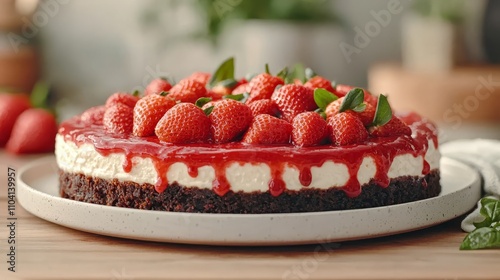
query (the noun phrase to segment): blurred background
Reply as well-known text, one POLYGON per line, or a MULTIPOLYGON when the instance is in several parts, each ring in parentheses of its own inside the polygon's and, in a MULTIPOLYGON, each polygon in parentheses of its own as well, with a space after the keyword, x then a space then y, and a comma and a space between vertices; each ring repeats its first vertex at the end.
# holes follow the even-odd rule
POLYGON ((230 56, 235 56, 237 75, 263 71, 265 62, 275 71, 299 63, 309 66, 321 75, 341 83, 366 87, 375 93, 387 93, 395 109, 416 111, 438 122, 443 129, 443 140, 479 137, 500 138, 500 1, 474 0, 199 0, 1 0, 0 5, 0 85, 3 89, 29 91, 38 80, 46 80, 51 86, 51 98, 61 120, 81 112, 88 107, 103 103, 112 92, 142 90, 154 77, 171 76, 178 80, 195 71, 213 71, 221 61, 230 56))

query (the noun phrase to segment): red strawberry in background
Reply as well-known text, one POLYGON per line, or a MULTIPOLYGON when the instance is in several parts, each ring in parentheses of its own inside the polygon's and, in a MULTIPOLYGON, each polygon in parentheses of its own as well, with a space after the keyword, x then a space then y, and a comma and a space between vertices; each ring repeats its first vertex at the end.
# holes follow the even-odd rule
POLYGON ((299 114, 293 119, 292 124, 293 129, 292 132, 292 139, 293 143, 297 146, 313 146, 322 144, 325 139, 328 135, 328 129, 326 121, 316 112, 304 112, 299 114))
POLYGON ((376 126, 372 127, 369 129, 371 137, 372 136, 379 137, 398 136, 402 135, 406 135, 410 136, 412 133, 411 129, 402 120, 395 116, 393 116, 390 121, 385 124, 381 126, 376 126))
POLYGON ((16 120, 23 112, 31 107, 29 97, 23 94, 1 94, 0 97, 0 147, 3 147, 7 142, 10 136, 16 120))
POLYGON ((106 108, 109 108, 117 104, 120 104, 133 108, 139 99, 138 97, 128 93, 122 92, 118 92, 113 94, 107 99, 107 100, 105 104, 106 108))
POLYGON ((278 106, 273 100, 269 99, 261 99, 248 104, 248 106, 252 112, 252 114, 254 117, 260 114, 267 114, 272 116, 277 117, 281 114, 280 113, 278 106))
MULTIPOLYGON (((353 89, 357 88, 358 87, 342 84, 337 84, 334 92, 338 97, 342 97, 346 95, 347 93, 353 89)), ((374 106, 376 106, 377 100, 377 98, 367 90, 363 88, 364 96, 364 101, 374 106)))
POLYGON ((319 76, 314 76, 305 83, 304 86, 313 89, 322 88, 327 90, 330 92, 335 94, 335 90, 332 85, 332 82, 329 80, 323 77, 319 76))
POLYGON ((133 135, 141 137, 146 136, 150 136, 154 135, 155 128, 158 122, 169 109, 175 106, 176 102, 168 97, 154 94, 143 97, 137 103, 133 110, 133 135))
POLYGON ((256 116, 253 120, 249 128, 243 138, 242 142, 253 144, 285 144, 289 143, 292 131, 292 125, 285 121, 266 114, 262 114, 256 116))
POLYGON ((287 121, 291 122, 295 116, 303 112, 316 110, 314 109, 318 108, 315 102, 314 97, 313 90, 304 86, 292 84, 287 84, 275 91, 271 98, 271 99, 275 101, 279 108, 282 113, 282 118, 287 121))
POLYGON ((88 109, 81 114, 80 119, 84 124, 93 125, 102 125, 103 123, 104 114, 106 110, 106 106, 96 106, 88 109))
POLYGON ((105 130, 111 133, 124 134, 131 134, 133 130, 133 108, 130 107, 123 104, 116 104, 107 108, 104 115, 103 119, 103 123, 105 130))
POLYGON ((169 110, 165 114, 160 120, 155 128, 155 132, 159 139, 164 142, 178 144, 193 143, 206 142, 209 140, 210 132, 210 120, 200 108, 191 103, 179 103, 169 110))
POLYGON ((145 95, 157 94, 161 94, 163 92, 168 92, 172 87, 172 86, 168 80, 164 78, 157 78, 153 80, 152 80, 145 89, 145 95))
POLYGON ((43 109, 36 109, 32 108, 25 111, 18 117, 14 125, 11 136, 6 146, 7 151, 14 154, 37 153, 51 152, 54 151, 55 143, 55 138, 58 130, 58 126, 54 116, 49 112, 43 109))
POLYGON ((211 123, 211 132, 215 143, 226 143, 235 140, 243 134, 247 129, 252 121, 252 112, 248 106, 235 100, 225 99, 223 101, 217 102, 209 116, 211 123))
POLYGON ((263 73, 254 77, 249 83, 250 95, 246 102, 248 104, 254 101, 262 99, 270 99, 274 92, 277 86, 285 84, 282 78, 270 75, 271 74, 263 73))
POLYGON ((335 144, 341 146, 362 143, 367 140, 368 136, 368 132, 361 121, 355 113, 349 112, 342 112, 328 119, 328 126, 330 127, 331 135, 331 141, 335 144))
POLYGON ((195 72, 190 75, 191 76, 186 77, 187 80, 193 80, 201 83, 204 85, 206 85, 210 79, 211 77, 211 73, 203 72, 195 72))
POLYGON ((207 90, 204 83, 194 80, 186 79, 182 79, 179 83, 172 87, 168 96, 172 99, 182 102, 195 103, 199 98, 207 96, 207 90))
POLYGON ((236 88, 230 93, 234 95, 247 93, 249 94, 251 90, 251 84, 249 83, 245 83, 236 87, 236 88))

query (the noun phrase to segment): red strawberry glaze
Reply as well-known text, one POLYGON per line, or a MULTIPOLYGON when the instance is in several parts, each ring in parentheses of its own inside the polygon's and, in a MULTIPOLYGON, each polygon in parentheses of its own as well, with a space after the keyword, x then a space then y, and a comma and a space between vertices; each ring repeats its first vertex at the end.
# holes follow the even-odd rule
MULTIPOLYGON (((361 187, 357 177, 358 171, 364 158, 368 156, 372 157, 376 165, 376 173, 373 180, 382 187, 387 187, 389 183, 388 171, 395 156, 402 154, 408 154, 424 157, 428 147, 428 141, 432 140, 437 149, 437 134, 435 126, 427 121, 417 118, 413 115, 400 117, 412 128, 412 136, 373 138, 362 144, 339 147, 329 145, 309 147, 295 147, 291 145, 268 146, 243 144, 239 142, 215 145, 211 144, 197 144, 175 145, 161 142, 155 137, 141 137, 118 135, 111 135, 105 132, 101 126, 84 124, 75 118, 63 123, 59 131, 66 141, 71 141, 79 145, 86 143, 91 143, 101 155, 106 156, 112 153, 124 153, 126 159, 123 165, 124 172, 131 172, 134 163, 131 158, 136 157, 150 158, 154 165, 159 176, 155 187, 159 193, 163 192, 169 183, 166 176, 169 167, 174 163, 181 162, 187 165, 189 176, 197 177, 199 168, 203 166, 212 166, 215 171, 215 179, 213 183, 213 191, 222 197, 231 189, 225 173, 227 168, 234 163, 267 164, 271 170, 271 179, 269 183, 269 192, 274 196, 278 196, 287 188, 282 177, 286 166, 294 166, 300 171, 299 180, 303 186, 310 186, 312 180, 311 167, 321 166, 327 161, 345 164, 348 169, 350 178, 343 189, 349 197, 355 197, 361 193, 361 187)), ((428 174, 430 170, 429 164, 424 159, 422 174, 428 174)))

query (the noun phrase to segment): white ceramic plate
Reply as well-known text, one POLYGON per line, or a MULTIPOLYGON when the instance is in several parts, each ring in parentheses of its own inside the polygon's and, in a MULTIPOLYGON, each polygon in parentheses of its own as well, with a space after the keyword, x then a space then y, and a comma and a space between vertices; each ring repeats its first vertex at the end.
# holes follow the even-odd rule
POLYGON ((480 179, 478 173, 467 166, 456 161, 444 158, 441 162, 441 180, 443 191, 438 197, 414 202, 390 206, 355 210, 283 214, 210 214, 166 212, 123 208, 85 203, 61 198, 58 193, 57 168, 54 157, 40 159, 20 170, 17 194, 20 204, 32 214, 51 222, 79 230, 103 235, 141 240, 193 244, 222 245, 280 245, 305 244, 362 239, 395 234, 420 229, 441 223, 463 214, 470 210, 480 198, 480 179))

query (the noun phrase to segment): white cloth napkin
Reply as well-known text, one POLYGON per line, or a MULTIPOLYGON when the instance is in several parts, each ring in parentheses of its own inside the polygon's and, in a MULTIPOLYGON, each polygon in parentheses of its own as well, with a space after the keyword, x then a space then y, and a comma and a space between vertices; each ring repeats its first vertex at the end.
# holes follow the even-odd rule
MULTIPOLYGON (((442 156, 458 160, 472 167, 478 171, 482 177, 482 186, 484 191, 487 195, 499 198, 500 196, 500 141, 496 140, 480 139, 475 139, 471 140, 458 140, 442 144, 440 150, 442 156)), ((473 231, 476 227, 472 223, 481 221, 484 219, 479 212, 480 206, 478 202, 478 208, 466 217, 462 222, 461 226, 464 231, 469 232, 473 231)))

